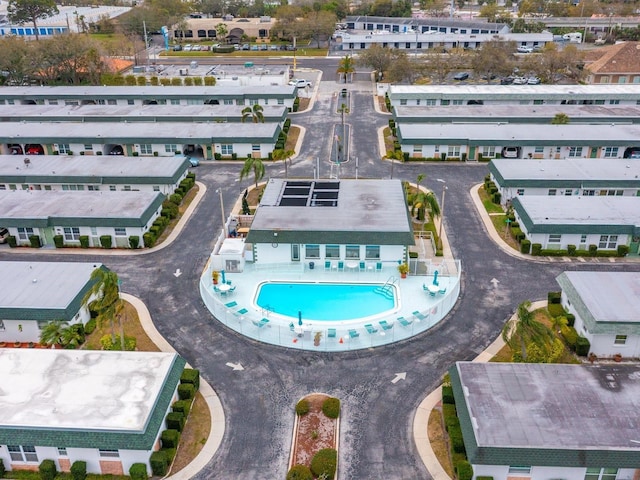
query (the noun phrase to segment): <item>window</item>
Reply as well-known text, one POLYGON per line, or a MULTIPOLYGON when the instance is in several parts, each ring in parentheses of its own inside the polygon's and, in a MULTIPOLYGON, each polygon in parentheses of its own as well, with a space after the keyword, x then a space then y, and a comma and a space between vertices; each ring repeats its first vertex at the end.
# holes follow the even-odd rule
MULTIPOLYGON (((6 185, 4 184, 0 184, 0 190, 6 190, 6 185)), ((638 196, 640 196, 640 191, 638 191, 638 196)))
POLYGON ((45 191, 51 191, 52 189, 51 185, 45 185, 44 188, 45 191))
POLYGON ((84 144, 84 150, 91 151, 93 150, 93 145, 91 144, 84 144))
POLYGON ((325 257, 328 258, 332 258, 339 259, 340 257, 340 249, 338 245, 326 245, 325 250, 325 257))
POLYGON ((450 100, 447 99, 443 99, 443 101, 442 99, 440 105, 445 106, 449 106, 450 104, 450 100))
POLYGON ((252 152, 259 152, 261 151, 260 144, 252 144, 252 152))
POLYGON ((359 259, 360 257, 360 247, 357 245, 348 245, 346 246, 345 257, 347 259, 359 259))
POLYGON ((223 101, 223 105, 233 105, 233 100, 231 99, 224 99, 223 101))
POLYGON ((595 190, 583 190, 582 194, 584 195, 582 196, 595 196, 595 190))
POLYGON ((66 106, 78 106, 79 104, 80 103, 76 100, 66 100, 65 103, 66 106))
POLYGON ((90 226, 91 235, 96 236, 98 234, 97 231, 97 227, 92 226, 91 228, 90 226))
POLYGON ((365 248, 365 258, 371 260, 379 260, 380 258, 380 246, 367 245, 365 248))
POLYGON ((116 450, 99 449, 99 453, 100 457, 118 458, 119 456, 119 452, 120 451, 116 450))
POLYGON ((277 104, 280 105, 284 105, 284 100, 283 98, 279 98, 278 100, 277 98, 277 104))
POLYGON ((187 99, 187 105, 201 105, 203 104, 202 100, 198 99, 187 99))
POLYGON ((634 76, 632 82, 632 83, 636 84, 640 83, 640 76, 634 76))
POLYGON ((518 191, 516 192, 518 196, 520 196, 524 195, 525 191, 525 189, 521 188, 516 190, 518 191))
POLYGON ((116 186, 114 185, 110 185, 109 188, 110 191, 116 191, 116 186))
MULTIPOLYGON (((58 105, 58 100, 49 100, 49 105, 58 105)), ((4 101, 2 101, 2 104, 4 104, 4 101)))
POLYGON ((82 191, 84 190, 84 186, 82 185, 68 184, 64 184, 61 186, 63 191, 82 191))
POLYGON ((154 187, 153 185, 153 190, 154 192, 158 192, 160 191, 160 187, 156 185, 154 187))
POLYGON ((570 147, 569 150, 569 157, 581 157, 582 155, 583 148, 581 147, 570 147))
POLYGON ((9 451, 11 459, 14 461, 23 462, 38 462, 38 458, 34 446, 22 446, 8 445, 7 447, 9 451))
POLYGON ((19 240, 28 240, 30 235, 34 235, 34 231, 33 228, 29 227, 18 227, 17 232, 18 230, 18 236, 19 240))
POLYGON ((79 227, 64 227, 63 232, 64 230, 64 236, 65 240, 70 241, 79 241, 80 234, 80 230, 79 227))
POLYGON ((452 100, 452 105, 463 105, 463 100, 459 99, 461 100, 452 100))
POLYGON ((58 452, 58 455, 61 456, 68 456, 67 449, 66 447, 59 447, 57 448, 58 452))
POLYGON ((174 153, 176 150, 177 152, 177 145, 175 144, 165 144, 165 152, 170 153, 174 153))
POLYGON ((460 146, 449 146, 448 149, 447 156, 450 157, 459 157, 460 155, 460 146))
POLYGON ((548 243, 550 243, 559 244, 561 241, 561 234, 550 234, 549 236, 548 243))
POLYGON ((257 105, 259 104, 259 100, 255 99, 249 99, 249 104, 250 106, 257 105))
POLYGON ((400 101, 400 105, 403 106, 407 105, 407 99, 401 99, 400 101))
POLYGON ((125 191, 130 191, 132 190, 130 185, 125 185, 122 190, 125 191))
POLYGON ((120 227, 115 227, 115 236, 126 236, 126 228, 120 227))
POLYGON ((240 106, 244 106, 245 104, 245 103, 244 99, 236 99, 236 105, 240 106))
POLYGON ((15 184, 9 184, 9 189, 12 190, 16 190, 17 188, 15 184))
POLYGON ((485 157, 495 157, 495 147, 493 146, 483 146, 482 151, 482 156, 485 157))
POLYGON ((139 145, 140 151, 140 153, 144 155, 150 155, 153 153, 152 146, 151 144, 141 144, 139 145))
POLYGON ((614 344, 617 345, 625 345, 627 340, 627 335, 616 335, 615 337, 614 344))
POLYGON ((222 144, 221 147, 221 154, 224 155, 232 155, 233 153, 233 145, 231 144, 222 144))
POLYGON ((608 190, 600 190, 599 194, 601 195, 599 196, 623 196, 623 190, 617 190, 612 189, 608 190))
POLYGON ((544 147, 542 146, 536 146, 534 150, 534 153, 544 153, 544 147))
POLYGON ((557 190, 555 189, 549 189, 548 191, 548 195, 551 196, 555 196, 557 194, 557 190))
POLYGON ((421 101, 422 100, 418 99, 417 98, 416 103, 417 106, 421 105, 421 101))
POLYGON ((180 105, 180 99, 171 99, 170 102, 171 105, 180 105))
POLYGON ((587 235, 586 234, 582 234, 581 236, 580 243, 586 243, 587 239, 587 235))
POLYGON ((529 466, 510 466, 508 472, 509 473, 513 473, 530 474, 531 472, 531 467, 529 466))
POLYGON ((437 104, 437 100, 435 99, 426 99, 425 101, 425 105, 428 106, 436 106, 437 104))
POLYGON ((607 249, 613 249, 617 248, 617 245, 618 235, 601 235, 599 241, 598 248, 607 249))
POLYGON ((135 103, 133 99, 127 99, 127 104, 130 105, 134 105, 135 103))
POLYGON ((165 99, 158 99, 157 101, 158 105, 167 105, 167 100, 165 99))
POLYGON ((565 189, 564 194, 566 196, 571 196, 572 194, 572 189, 565 189))
POLYGON ((606 147, 604 150, 604 157, 607 158, 617 157, 618 155, 618 147, 606 147))
POLYGON ((609 101, 609 104, 613 105, 617 105, 620 104, 620 100, 613 99, 609 101))
POLYGON ((117 105, 117 101, 114 99, 108 99, 107 102, 108 105, 117 105))
POLYGON ((308 259, 320 258, 320 246, 315 244, 305 245, 305 254, 308 259))
POLYGON ((591 467, 586 469, 585 480, 615 480, 618 473, 618 469, 614 468, 593 468, 591 467))
POLYGON ((57 144, 56 146, 59 153, 64 154, 68 153, 70 150, 70 145, 68 144, 57 144))
POLYGON ((533 103, 535 105, 542 105, 544 104, 544 100, 540 99, 536 100, 534 98, 533 103))

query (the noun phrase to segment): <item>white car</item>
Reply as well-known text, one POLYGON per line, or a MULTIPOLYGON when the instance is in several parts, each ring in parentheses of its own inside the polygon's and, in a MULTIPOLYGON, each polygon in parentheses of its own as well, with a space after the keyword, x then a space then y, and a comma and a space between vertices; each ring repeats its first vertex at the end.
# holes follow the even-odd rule
POLYGON ((529 79, 528 77, 527 84, 530 85, 537 85, 541 83, 541 80, 537 77, 530 77, 529 79))
POLYGON ((527 79, 524 77, 518 76, 513 78, 513 84, 516 85, 523 85, 527 83, 527 79))
POLYGON ((519 156, 520 151, 519 147, 504 147, 502 151, 502 157, 505 158, 518 158, 519 156))
POLYGON ((289 85, 294 86, 298 88, 312 87, 312 83, 309 81, 302 79, 292 79, 289 83, 289 85))
POLYGON ((521 46, 517 47, 517 52, 520 53, 527 53, 525 54, 531 53, 533 52, 533 48, 526 46, 521 46))

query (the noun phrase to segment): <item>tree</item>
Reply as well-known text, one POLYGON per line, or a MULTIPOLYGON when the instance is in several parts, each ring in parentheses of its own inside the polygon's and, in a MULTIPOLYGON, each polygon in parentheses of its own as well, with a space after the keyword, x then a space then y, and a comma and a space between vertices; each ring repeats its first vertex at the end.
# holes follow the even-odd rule
POLYGON ((426 192, 419 190, 411 196, 411 205, 412 203, 411 216, 415 215, 417 220, 421 221, 425 221, 427 209, 431 213, 432 219, 440 216, 440 207, 436 195, 431 191, 426 192))
POLYGON ((247 118, 252 118, 252 123, 264 123, 263 106, 256 104, 252 106, 246 107, 242 110, 242 118, 241 120, 243 124, 247 118))
POLYGON ((489 22, 494 23, 499 16, 501 16, 503 11, 501 7, 497 5, 494 1, 493 3, 485 3, 481 8, 478 15, 480 17, 487 18, 489 22))
POLYGON ((7 9, 9 21, 19 24, 29 22, 33 25, 36 39, 39 40, 39 36, 37 22, 40 19, 44 19, 53 16, 59 12, 54 0, 10 0, 7 9))
POLYGON ((421 9, 427 13, 431 17, 441 17, 445 15, 445 9, 449 3, 445 0, 420 0, 420 5, 421 9))
POLYGON ((320 10, 322 11, 312 11, 306 14, 304 18, 298 22, 298 32, 301 37, 316 42, 317 48, 320 48, 320 41, 326 41, 335 32, 335 24, 337 20, 336 16, 332 12, 320 10))
POLYGON ((216 27, 216 38, 221 41, 226 41, 226 38, 228 34, 228 29, 226 24, 224 23, 219 23, 216 27))
POLYGON ((513 57, 512 53, 516 48, 514 42, 508 42, 497 40, 492 40, 483 44, 481 48, 474 51, 471 62, 472 67, 476 73, 481 75, 490 83, 492 78, 501 75, 509 75, 513 70, 513 57))
POLYGON ((339 75, 340 79, 344 78, 344 83, 350 83, 349 80, 352 79, 353 73, 355 72, 355 68, 353 59, 349 54, 347 56, 341 59, 338 67, 336 73, 339 75))
POLYGON ((57 319, 59 320, 54 320, 46 324, 42 329, 40 335, 40 343, 47 345, 55 345, 64 346, 64 332, 70 328, 67 321, 57 319))
POLYGON ((0 71, 4 72, 0 79, 11 85, 20 85, 32 77, 35 72, 33 64, 29 61, 35 48, 32 42, 30 43, 19 37, 5 37, 0 42, 0 71))
POLYGON ((570 123, 570 118, 567 114, 561 113, 557 113, 554 117, 551 122, 551 124, 558 125, 565 125, 570 123))
POLYGON ((371 45, 372 46, 359 53, 358 59, 358 63, 364 66, 370 67, 380 73, 384 76, 394 61, 396 54, 395 50, 382 47, 382 46, 376 43, 371 45))
POLYGON ((258 158, 248 157, 245 161, 244 165, 240 173, 240 181, 247 177, 253 172, 256 189, 258 186, 258 182, 264 177, 265 171, 265 167, 262 159, 258 158))
MULTIPOLYGON (((94 297, 98 297, 91 304, 91 308, 96 311, 98 315, 97 319, 100 325, 105 318, 110 321, 112 343, 116 341, 115 322, 117 317, 122 331, 122 323, 121 318, 124 308, 124 303, 120 297, 119 284, 119 279, 116 273, 103 267, 94 270, 91 275, 91 279, 94 283, 83 299, 83 304, 88 302, 94 297)), ((121 330, 122 349, 124 352, 124 335, 121 330)))
POLYGON ((285 178, 288 178, 288 168, 287 163, 290 162, 290 158, 295 154, 295 151, 290 149, 289 150, 281 149, 277 149, 272 152, 272 157, 274 161, 284 161, 285 171, 285 178))
POLYGON ((504 341, 511 349, 514 353, 514 357, 517 353, 522 358, 523 362, 527 362, 527 349, 530 344, 534 344, 544 352, 548 352, 552 347, 554 336, 553 331, 548 327, 542 323, 536 320, 534 314, 530 311, 531 301, 525 301, 518 306, 516 318, 505 325, 502 330, 502 337, 504 341))

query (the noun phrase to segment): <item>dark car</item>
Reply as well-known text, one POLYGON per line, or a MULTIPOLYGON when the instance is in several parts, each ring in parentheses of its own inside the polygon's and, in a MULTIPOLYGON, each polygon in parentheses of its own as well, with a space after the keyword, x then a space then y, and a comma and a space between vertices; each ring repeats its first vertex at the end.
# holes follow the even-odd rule
POLYGON ((509 85, 513 84, 514 80, 514 78, 510 76, 499 79, 501 80, 500 81, 500 84, 503 85, 509 85))
POLYGON ((469 77, 469 73, 465 72, 461 72, 454 75, 453 79, 458 81, 467 80, 469 77))

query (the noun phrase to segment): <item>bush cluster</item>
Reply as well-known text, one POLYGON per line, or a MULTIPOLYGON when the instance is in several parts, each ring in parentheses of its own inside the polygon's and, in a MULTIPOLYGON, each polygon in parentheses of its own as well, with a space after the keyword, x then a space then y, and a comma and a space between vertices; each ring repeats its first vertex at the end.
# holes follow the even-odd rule
POLYGON ((53 240, 54 240, 54 244, 56 248, 62 248, 64 245, 64 239, 63 235, 54 235, 53 240))
POLYGON ((180 383, 185 383, 193 385, 195 390, 199 390, 199 386, 200 374, 198 369, 185 368, 182 374, 180 379, 180 383))
POLYGON ((453 388, 449 385, 443 385, 442 390, 442 400, 444 404, 453 404, 456 402, 454 401, 453 388))
POLYGON ((152 453, 150 457, 150 465, 154 476, 161 476, 161 477, 166 475, 169 463, 167 454, 165 450, 160 450, 152 453))
POLYGON ((57 475, 57 471, 56 466, 54 460, 49 459, 45 459, 40 463, 39 468, 39 472, 41 480, 54 480, 55 476, 57 475))
POLYGON ((311 472, 318 477, 325 474, 325 478, 334 479, 337 465, 337 451, 334 449, 326 448, 319 451, 314 455, 311 461, 311 472))
POLYGON ((458 480, 471 480, 473 476, 473 469, 471 465, 468 461, 459 461, 455 466, 456 475, 458 480))
POLYGON ((300 104, 300 100, 299 97, 296 97, 293 104, 293 112, 297 112, 299 108, 300 104))
POLYGON ((590 343, 588 339, 582 336, 578 336, 576 344, 576 348, 575 350, 576 354, 580 356, 587 356, 590 350, 590 343))
POLYGON ((578 335, 576 330, 572 327, 566 325, 561 327, 561 334, 565 341, 572 351, 575 351, 576 346, 578 339, 578 335))
POLYGON ((286 480, 313 480, 313 475, 310 469, 305 465, 298 464, 292 467, 287 474, 286 480))
POLYGON ((549 292, 548 293, 548 304, 560 304, 561 302, 561 292, 559 291, 551 291, 549 292))
POLYGON ((325 399, 322 405, 322 410, 325 415, 329 418, 333 418, 334 419, 339 417, 340 413, 340 399, 333 397, 325 399))
POLYGON ((85 461, 74 461, 70 468, 70 472, 74 480, 85 480, 87 475, 87 467, 85 461))
POLYGON ((520 244, 520 252, 524 254, 529 254, 531 249, 531 244, 530 240, 526 239, 523 239, 520 244))
POLYGON ((29 238, 30 246, 33 248, 40 248, 41 246, 41 241, 39 236, 37 235, 30 235, 29 238))
POLYGON ((112 237, 109 235, 101 235, 99 238, 101 246, 106 249, 110 249, 112 246, 112 237))
POLYGON ((79 240, 81 248, 89 248, 89 236, 87 235, 81 235, 80 237, 79 235, 79 240))
POLYGON ((559 304, 551 303, 552 304, 548 304, 547 309, 549 313, 552 317, 565 316, 566 316, 566 312, 563 307, 559 304))
POLYGON ((306 399, 301 399, 296 405, 295 410, 297 415, 300 416, 306 415, 310 410, 310 405, 308 400, 306 399))
POLYGON ((183 383, 178 386, 178 395, 180 400, 190 400, 194 398, 195 394, 195 388, 193 384, 192 384, 183 383))
MULTIPOLYGON (((120 336, 118 335, 115 336, 115 342, 110 334, 107 334, 101 337, 100 342, 103 350, 114 351, 121 351, 121 345, 120 336)), ((125 351, 134 351, 136 347, 136 343, 137 341, 135 337, 130 337, 125 335, 124 343, 125 345, 125 351)))
POLYGON ((177 431, 182 433, 185 423, 185 415, 181 412, 169 412, 166 417, 166 422, 168 429, 177 431))
POLYGON ((177 430, 169 428, 170 429, 164 430, 161 434, 161 442, 162 448, 177 448, 179 443, 180 436, 180 432, 177 430))
POLYGON ((172 406, 172 411, 174 412, 178 412, 182 413, 185 417, 188 417, 192 403, 192 401, 190 400, 177 400, 172 406))
POLYGON ((133 463, 129 470, 129 474, 132 480, 148 480, 147 466, 143 463, 133 463))

